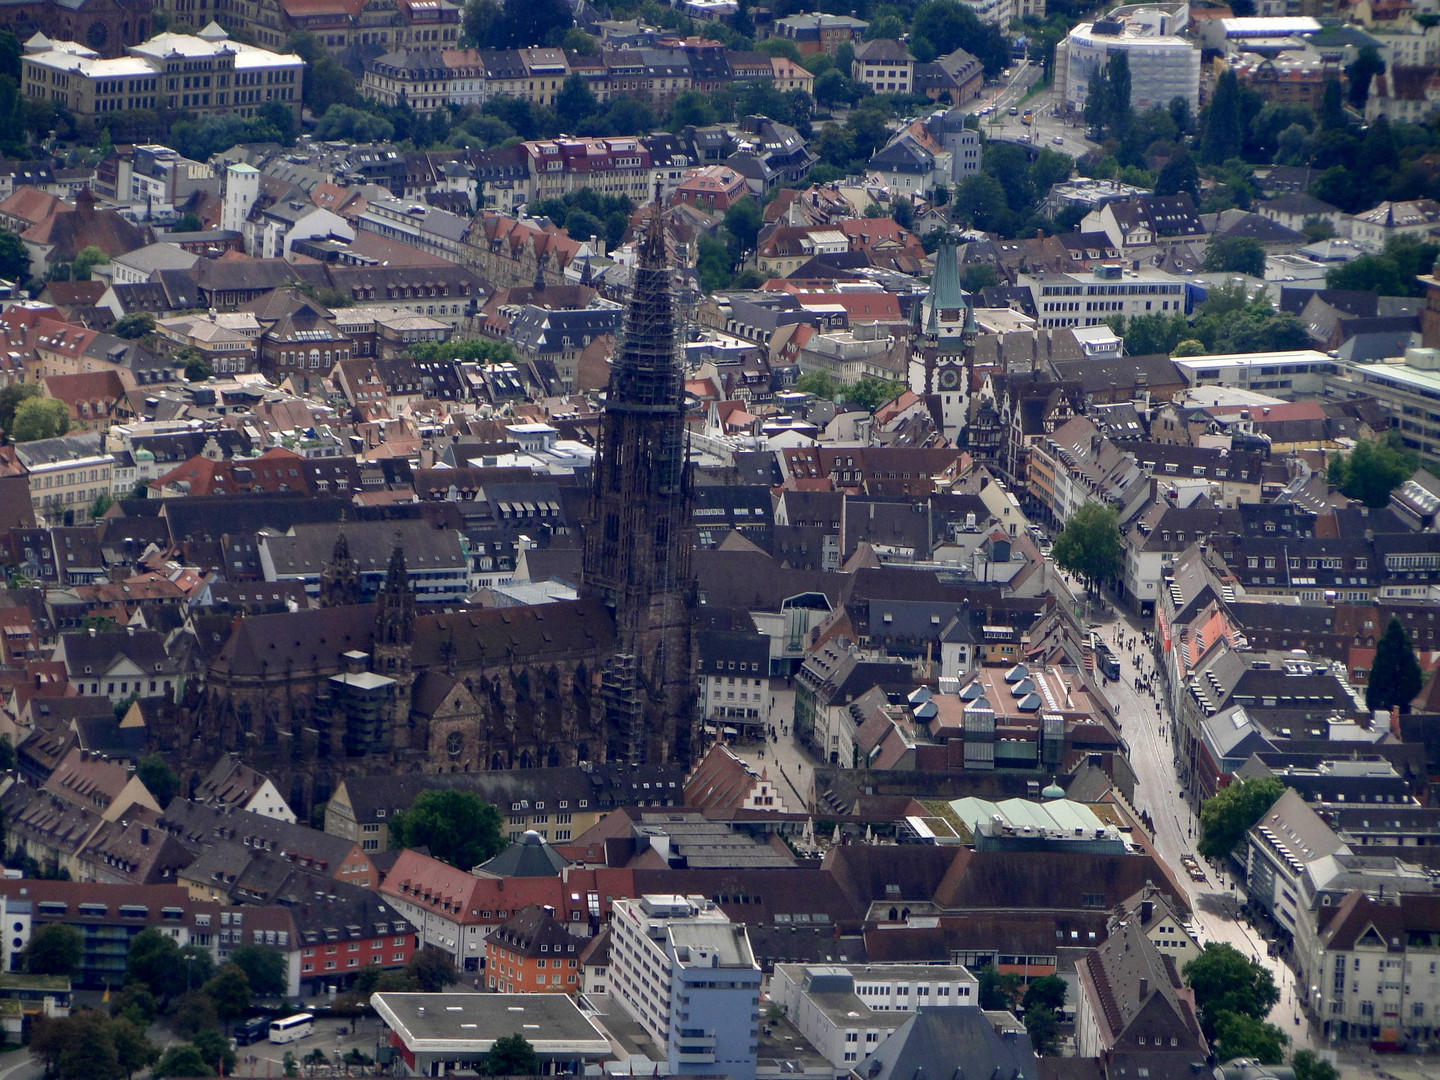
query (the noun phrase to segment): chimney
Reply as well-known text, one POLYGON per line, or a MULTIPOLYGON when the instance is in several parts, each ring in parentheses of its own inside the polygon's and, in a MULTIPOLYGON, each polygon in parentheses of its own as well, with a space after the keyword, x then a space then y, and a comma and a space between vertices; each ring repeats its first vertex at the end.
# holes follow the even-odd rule
POLYGON ((1147 978, 1143 977, 1139 979, 1138 996, 1141 1003, 1148 997, 1149 986, 1147 978))
POLYGON ((140 830, 140 839, 142 846, 148 846, 150 839, 150 831, 148 827, 142 826, 140 830))
POLYGON ((1154 906, 1153 901, 1145 900, 1140 907, 1140 912, 1142 924, 1148 924, 1153 914, 1154 906))

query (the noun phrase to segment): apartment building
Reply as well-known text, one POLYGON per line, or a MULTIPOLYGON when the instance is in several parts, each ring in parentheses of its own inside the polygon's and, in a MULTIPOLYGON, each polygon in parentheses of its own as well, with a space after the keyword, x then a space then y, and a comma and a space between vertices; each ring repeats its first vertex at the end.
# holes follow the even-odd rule
POLYGON ((1394 892, 1382 893, 1356 888, 1339 902, 1315 945, 1307 1007, 1312 1017, 1330 1039, 1363 1039, 1405 1045, 1430 1042, 1440 1030, 1440 924, 1440 896, 1394 892))
POLYGON ((853 1068, 868 1057, 919 1008, 974 1005, 979 1001, 978 980, 963 966, 800 964, 776 964, 770 987, 770 999, 784 1010, 787 1018, 830 1064, 838 1069, 853 1068))
POLYGON ((102 433, 94 432, 33 441, 6 448, 6 452, 28 475, 32 505, 37 521, 53 526, 87 520, 93 503, 100 494, 111 496, 114 459, 104 448, 102 433))
POLYGON ((670 1072, 704 1076, 728 1076, 738 1080, 755 1080, 757 1067, 759 996, 762 973, 755 959, 745 927, 734 923, 711 901, 699 896, 647 895, 640 898, 615 900, 612 907, 610 971, 611 996, 665 1049, 670 1072))
POLYGON ((81 116, 136 109, 169 109, 200 113, 254 115, 261 105, 278 100, 298 112, 301 106, 305 61, 294 53, 277 53, 233 40, 213 21, 198 34, 163 33, 128 49, 125 56, 106 59, 93 49, 74 41, 52 40, 37 36, 26 43, 22 64, 21 92, 28 98, 51 101, 81 116))
POLYGON ((129 940, 150 927, 172 938, 182 947, 190 943, 196 927, 196 912, 204 907, 191 902, 183 888, 173 885, 116 886, 107 884, 27 879, 0 881, 0 906, 8 929, 0 943, 0 956, 5 971, 15 970, 16 960, 37 928, 58 922, 80 931, 84 941, 80 965, 71 977, 76 987, 102 989, 124 983, 129 940))
POLYGON ((654 172, 650 152, 639 138, 633 137, 613 138, 566 138, 530 141, 520 144, 527 162, 528 177, 525 182, 527 200, 557 197, 582 189, 589 189, 604 195, 625 196, 642 203, 652 197, 654 172))
POLYGON ((793 41, 803 57, 822 53, 833 56, 842 45, 859 45, 868 26, 868 22, 849 16, 807 12, 776 20, 773 27, 773 35, 793 41))
POLYGON ((909 93, 913 90, 915 59, 905 46, 891 39, 875 39, 856 48, 851 73, 852 79, 867 86, 876 93, 909 93))
POLYGON ((361 84, 362 93, 386 105, 395 106, 406 103, 419 115, 429 115, 449 104, 454 99, 452 89, 453 71, 445 62, 443 53, 437 49, 418 50, 405 49, 386 53, 367 62, 361 84))

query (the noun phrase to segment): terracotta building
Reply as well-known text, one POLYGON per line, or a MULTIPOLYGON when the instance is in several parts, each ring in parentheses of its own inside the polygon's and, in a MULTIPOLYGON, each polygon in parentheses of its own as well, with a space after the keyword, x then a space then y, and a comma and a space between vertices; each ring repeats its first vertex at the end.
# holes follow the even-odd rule
POLYGON ((589 941, 568 932, 567 924, 556 918, 553 908, 531 905, 518 912, 486 937, 487 988, 505 993, 574 993, 580 986, 579 956, 589 941))

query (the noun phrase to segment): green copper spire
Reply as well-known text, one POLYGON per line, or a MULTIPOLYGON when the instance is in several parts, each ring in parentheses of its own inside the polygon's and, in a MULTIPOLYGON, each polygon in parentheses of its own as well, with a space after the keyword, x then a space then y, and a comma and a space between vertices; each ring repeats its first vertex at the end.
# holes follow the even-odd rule
POLYGON ((957 309, 965 305, 958 268, 957 240, 953 234, 946 230, 941 239, 935 257, 935 270, 932 278, 930 299, 933 307, 948 310, 957 309))

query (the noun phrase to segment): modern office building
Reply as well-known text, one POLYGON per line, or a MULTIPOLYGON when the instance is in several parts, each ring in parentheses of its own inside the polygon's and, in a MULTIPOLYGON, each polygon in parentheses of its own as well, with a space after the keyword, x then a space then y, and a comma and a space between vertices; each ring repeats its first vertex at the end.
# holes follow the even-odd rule
POLYGON ((755 1080, 757 1067, 759 996, 762 976, 744 926, 734 924, 714 903, 700 896, 651 895, 614 901, 610 969, 610 996, 665 1049, 670 1073, 697 1076, 727 1076, 739 1080, 755 1080))
POLYGON ((1066 109, 1072 113, 1082 113, 1091 82, 1118 51, 1127 54, 1131 76, 1131 104, 1137 113, 1168 105, 1177 96, 1187 101, 1193 116, 1198 110, 1201 57, 1200 48, 1179 35, 1185 21, 1164 5, 1117 8, 1104 19, 1078 24, 1057 48, 1056 65, 1066 109))

